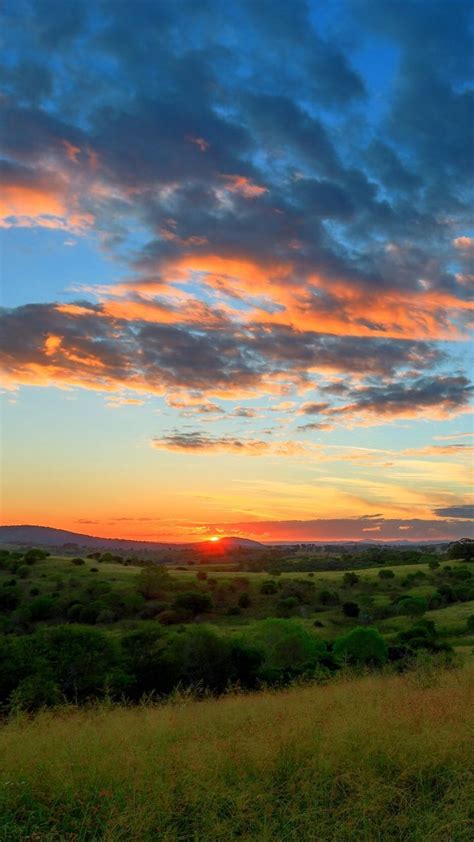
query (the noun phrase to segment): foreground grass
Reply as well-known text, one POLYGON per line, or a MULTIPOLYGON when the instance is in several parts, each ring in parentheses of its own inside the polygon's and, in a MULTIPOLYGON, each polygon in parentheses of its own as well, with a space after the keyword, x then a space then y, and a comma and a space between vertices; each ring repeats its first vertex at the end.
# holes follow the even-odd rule
POLYGON ((180 700, 166 705, 57 712, 6 723, 0 731, 0 839, 8 842, 61 840, 119 842, 247 840, 317 840, 322 842, 364 840, 406 840, 463 842, 474 839, 473 765, 474 671, 468 667, 461 671, 368 677, 331 684, 197 702, 180 700))

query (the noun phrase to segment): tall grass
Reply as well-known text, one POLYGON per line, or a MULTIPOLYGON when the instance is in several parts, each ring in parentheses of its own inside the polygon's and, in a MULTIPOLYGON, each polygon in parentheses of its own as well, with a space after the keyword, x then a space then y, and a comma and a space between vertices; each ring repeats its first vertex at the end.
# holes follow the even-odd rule
POLYGON ((359 840, 409 840, 415 842, 468 842, 474 838, 473 760, 474 674, 472 667, 433 675, 370 676, 348 681, 245 696, 234 695, 197 702, 178 699, 163 706, 116 707, 43 713, 4 724, 0 732, 0 841, 5 842, 47 842, 51 840, 125 842, 187 840, 195 842, 301 840, 352 842, 359 840))

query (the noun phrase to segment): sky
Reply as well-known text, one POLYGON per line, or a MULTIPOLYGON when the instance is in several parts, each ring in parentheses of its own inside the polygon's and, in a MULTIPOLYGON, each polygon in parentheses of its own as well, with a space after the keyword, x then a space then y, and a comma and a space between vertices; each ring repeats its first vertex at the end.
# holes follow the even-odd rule
POLYGON ((2 5, 0 167, 2 430, 2 523, 47 525, 95 535, 167 541, 191 541, 229 534, 263 540, 448 540, 473 535, 472 315, 474 238, 473 199, 473 3, 466 0, 161 0, 7 0, 2 5))

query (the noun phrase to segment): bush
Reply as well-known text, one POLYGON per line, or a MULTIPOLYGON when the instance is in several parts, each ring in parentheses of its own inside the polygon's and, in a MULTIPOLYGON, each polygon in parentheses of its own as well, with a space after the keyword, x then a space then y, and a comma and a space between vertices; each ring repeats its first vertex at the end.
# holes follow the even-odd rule
POLYGON ((349 601, 342 604, 342 609, 345 616, 352 618, 357 618, 360 613, 360 608, 358 604, 354 602, 349 601))
POLYGON ((399 612, 411 616, 420 616, 426 611, 428 606, 425 597, 407 596, 399 600, 398 604, 399 612))
POLYGON ((0 592, 0 611, 12 611, 19 605, 21 597, 21 593, 18 587, 12 586, 8 583, 4 583, 8 586, 1 587, 0 592))
POLYGON ((349 571, 343 574, 343 582, 345 586, 352 587, 359 582, 359 576, 353 572, 349 571))
POLYGON ((474 632, 474 614, 473 614, 468 617, 466 622, 467 630, 467 631, 472 632, 474 632))
POLYGON ((333 651, 334 655, 339 662, 344 661, 350 664, 357 665, 366 665, 379 666, 386 662, 388 655, 387 646, 383 638, 375 628, 357 627, 347 634, 336 639, 333 646, 333 651))
POLYGON ((394 572, 390 569, 381 569, 378 574, 379 579, 391 579, 395 578, 395 576, 394 572))
POLYGON ((295 676, 313 671, 318 663, 324 659, 327 653, 326 645, 315 636, 298 620, 269 618, 255 623, 250 639, 262 656, 262 664, 260 675, 263 680, 271 682, 285 680, 295 676))
POLYGON ((300 601, 296 597, 292 596, 288 596, 279 600, 276 607, 277 612, 279 617, 289 617, 294 614, 296 610, 300 605, 300 601))
POLYGON ((194 616, 211 611, 213 607, 212 599, 208 593, 198 592, 200 591, 178 594, 172 606, 176 609, 190 612, 194 616))
POLYGON ((185 611, 181 611, 170 609, 161 612, 157 617, 159 623, 166 626, 169 625, 174 625, 184 623, 189 620, 189 613, 185 611))
POLYGON ((249 608, 251 604, 251 600, 250 597, 248 593, 245 592, 240 595, 238 602, 238 606, 243 609, 249 608))
POLYGON ((263 582, 260 588, 260 593, 266 595, 271 595, 277 593, 278 590, 276 582, 270 579, 263 582))
POLYGON ((78 558, 73 558, 71 559, 71 563, 76 566, 81 566, 85 564, 85 563, 84 559, 80 558, 76 557, 78 558))
POLYGON ((29 577, 30 575, 30 567, 27 565, 21 565, 17 570, 16 572, 20 579, 25 579, 29 577))
POLYGON ((49 619, 54 616, 57 606, 55 599, 47 596, 40 596, 35 599, 27 606, 25 606, 25 610, 26 618, 32 622, 37 622, 49 619))
POLYGON ((146 599, 152 599, 162 596, 164 590, 170 586, 171 582, 171 578, 169 572, 165 567, 157 565, 149 565, 141 570, 137 580, 137 591, 146 599))

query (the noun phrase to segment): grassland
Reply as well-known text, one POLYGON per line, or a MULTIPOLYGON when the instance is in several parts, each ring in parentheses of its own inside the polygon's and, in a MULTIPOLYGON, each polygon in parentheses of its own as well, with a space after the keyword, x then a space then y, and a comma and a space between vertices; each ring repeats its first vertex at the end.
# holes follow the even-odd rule
POLYGON ((469 842, 474 836, 473 768, 474 696, 474 670, 466 666, 462 671, 409 673, 402 676, 373 675, 354 680, 340 679, 325 685, 194 702, 179 697, 163 706, 117 707, 47 713, 8 722, 0 731, 0 839, 10 842, 73 840, 77 842, 179 842, 212 842, 216 840, 345 842, 406 839, 412 842, 469 842))
MULTIPOLYGON (((295 607, 295 614, 305 626, 312 627, 317 620, 320 625, 317 635, 329 640, 357 625, 357 620, 344 615, 341 605, 344 601, 356 601, 369 616, 371 624, 389 639, 412 625, 412 618, 403 614, 386 618, 377 617, 377 610, 387 607, 394 599, 407 596, 429 597, 437 588, 445 570, 463 566, 463 562, 444 560, 435 572, 423 563, 393 566, 393 579, 379 579, 381 565, 357 570, 358 583, 350 587, 344 585, 345 570, 282 573, 278 577, 278 586, 297 581, 314 585, 315 593, 325 590, 337 592, 340 598, 339 604, 326 606, 314 604, 295 607), (407 578, 416 574, 417 578, 407 585, 407 578)), ((98 597, 86 593, 88 588, 104 584, 118 595, 132 600, 128 609, 118 616, 116 622, 105 626, 111 631, 142 622, 140 604, 133 604, 141 566, 88 560, 81 566, 74 566, 70 557, 52 556, 29 568, 27 579, 16 578, 16 586, 22 590, 22 604, 26 605, 39 596, 54 597, 55 601, 70 601, 79 596, 89 602, 98 597)), ((183 569, 170 567, 172 590, 204 589, 211 593, 216 608, 204 619, 227 633, 239 632, 256 620, 275 615, 279 596, 261 596, 261 585, 273 577, 265 572, 238 572, 234 570, 217 570, 211 564, 183 569), (237 586, 239 582, 250 597, 250 605, 235 616, 228 609, 237 604, 241 589, 237 586), (208 581, 200 582, 197 577, 198 570, 208 575, 208 581)), ((474 612, 474 599, 426 610, 424 617, 433 620, 446 641, 470 654, 472 635, 467 635, 466 621, 474 612)), ((11 573, 0 569, 0 588, 11 578, 11 573)), ((165 596, 165 602, 171 603, 174 598, 172 593, 165 596)))

